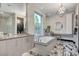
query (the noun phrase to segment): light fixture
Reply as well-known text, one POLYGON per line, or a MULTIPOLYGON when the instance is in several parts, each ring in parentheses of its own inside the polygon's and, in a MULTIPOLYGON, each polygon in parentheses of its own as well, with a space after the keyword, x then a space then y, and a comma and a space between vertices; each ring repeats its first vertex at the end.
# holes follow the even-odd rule
POLYGON ((57 9, 57 14, 62 15, 64 14, 66 9, 65 8, 63 4, 60 4, 58 11, 57 9))

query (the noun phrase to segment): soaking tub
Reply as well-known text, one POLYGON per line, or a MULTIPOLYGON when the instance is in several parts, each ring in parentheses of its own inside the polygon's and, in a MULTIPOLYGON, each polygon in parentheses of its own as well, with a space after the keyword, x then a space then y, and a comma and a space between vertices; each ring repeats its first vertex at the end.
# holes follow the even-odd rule
POLYGON ((53 40, 56 40, 56 37, 52 36, 41 36, 40 38, 39 36, 39 41, 35 43, 38 43, 36 44, 46 45, 50 44, 53 40))

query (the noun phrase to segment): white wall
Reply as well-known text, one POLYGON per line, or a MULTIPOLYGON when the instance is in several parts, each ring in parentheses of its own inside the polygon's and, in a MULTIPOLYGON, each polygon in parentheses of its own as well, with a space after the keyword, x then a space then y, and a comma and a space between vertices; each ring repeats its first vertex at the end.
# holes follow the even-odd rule
POLYGON ((56 16, 46 18, 48 19, 47 22, 48 22, 47 25, 50 26, 51 26, 51 31, 55 32, 53 33, 64 34, 72 34, 72 13, 68 13, 70 14, 66 14, 63 16, 56 15, 56 16), (57 26, 56 27, 56 22, 61 22, 63 24, 63 28, 60 30, 56 30, 57 26))
MULTIPOLYGON (((39 7, 33 4, 28 4, 28 10, 27 8, 28 12, 27 16, 28 18, 28 33, 33 35, 35 30, 34 25, 34 12, 38 12, 39 13, 44 17, 42 18, 44 23, 45 23, 45 16, 40 10, 39 12, 39 7)), ((45 24, 43 24, 43 27, 45 27, 45 24)))

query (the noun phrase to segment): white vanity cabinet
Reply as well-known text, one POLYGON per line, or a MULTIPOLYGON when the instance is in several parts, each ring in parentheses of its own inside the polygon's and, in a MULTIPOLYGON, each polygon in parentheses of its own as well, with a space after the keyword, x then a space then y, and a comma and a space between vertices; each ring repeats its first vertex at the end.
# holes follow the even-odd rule
POLYGON ((34 44, 33 39, 33 37, 31 37, 25 36, 27 37, 22 37, 18 38, 8 39, 0 41, 0 56, 19 56, 26 52, 30 49, 33 48, 33 42, 34 44))
POLYGON ((34 48, 33 47, 34 41, 33 43, 33 38, 31 37, 23 37, 25 38, 21 38, 17 39, 17 45, 16 43, 17 47, 17 55, 21 55, 26 52, 30 49, 34 48))
MULTIPOLYGON (((6 52, 5 52, 7 56, 9 56, 16 55, 17 51, 17 47, 16 43, 17 45, 17 40, 15 39, 11 39, 13 40, 5 40, 6 42, 6 49, 5 47, 6 52)), ((2 40, 2 42, 3 42, 3 41, 2 40)))

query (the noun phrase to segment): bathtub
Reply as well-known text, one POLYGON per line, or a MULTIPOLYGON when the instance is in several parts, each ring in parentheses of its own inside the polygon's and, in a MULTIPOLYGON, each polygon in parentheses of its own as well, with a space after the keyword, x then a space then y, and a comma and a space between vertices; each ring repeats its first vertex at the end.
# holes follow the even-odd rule
POLYGON ((56 39, 56 37, 48 36, 44 36, 39 38, 39 42, 46 43, 47 43, 52 40, 56 39))
POLYGON ((39 37, 38 41, 34 42, 41 45, 49 45, 52 41, 56 40, 56 37, 52 36, 42 36, 40 37, 39 37))

